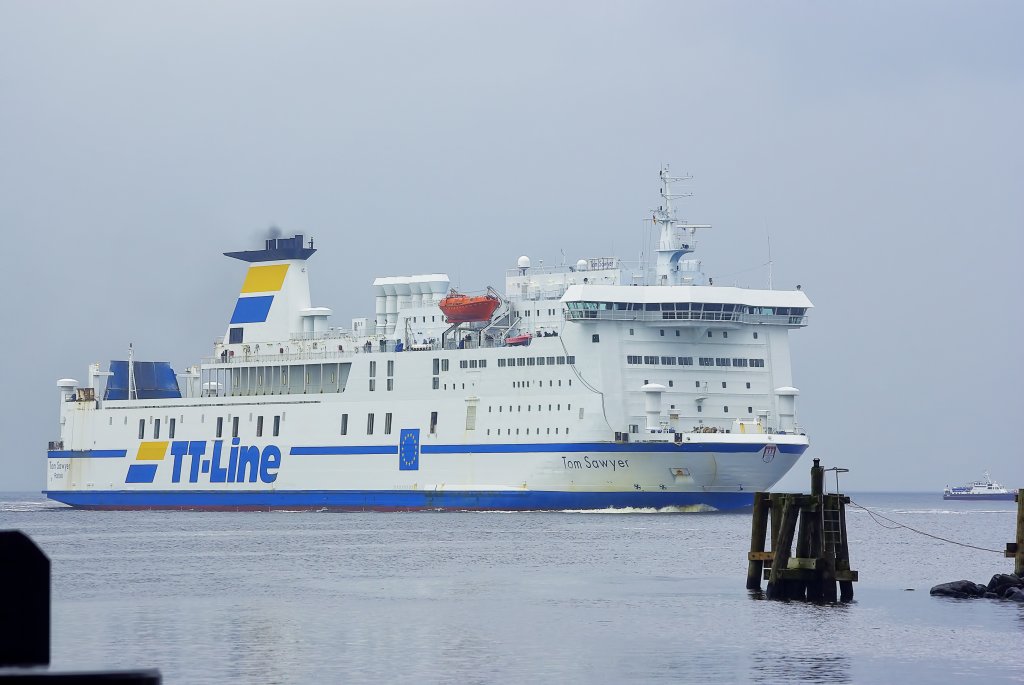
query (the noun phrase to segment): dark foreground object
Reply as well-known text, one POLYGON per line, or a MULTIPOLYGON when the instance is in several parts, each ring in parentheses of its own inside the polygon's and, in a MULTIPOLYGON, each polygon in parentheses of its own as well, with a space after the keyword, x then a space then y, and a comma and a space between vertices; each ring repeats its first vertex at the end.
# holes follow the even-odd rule
POLYGON ((934 586, 930 591, 930 595, 960 598, 980 598, 1003 599, 1024 603, 1024 577, 1013 574, 995 574, 987 585, 975 583, 968 580, 955 581, 934 586))
POLYGON ((0 683, 59 683, 67 685, 96 685, 108 683, 159 685, 161 677, 158 670, 91 672, 53 672, 48 669, 50 658, 50 561, 30 538, 20 531, 0 531, 0 683))

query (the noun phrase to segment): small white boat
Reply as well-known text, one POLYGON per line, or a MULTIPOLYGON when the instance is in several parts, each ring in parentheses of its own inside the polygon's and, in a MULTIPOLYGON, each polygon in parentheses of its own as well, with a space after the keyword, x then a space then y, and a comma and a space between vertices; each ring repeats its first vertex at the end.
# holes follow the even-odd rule
POLYGON ((1014 491, 1008 490, 998 483, 992 480, 987 470, 983 480, 974 481, 964 486, 946 487, 943 496, 944 500, 1014 500, 1014 491))

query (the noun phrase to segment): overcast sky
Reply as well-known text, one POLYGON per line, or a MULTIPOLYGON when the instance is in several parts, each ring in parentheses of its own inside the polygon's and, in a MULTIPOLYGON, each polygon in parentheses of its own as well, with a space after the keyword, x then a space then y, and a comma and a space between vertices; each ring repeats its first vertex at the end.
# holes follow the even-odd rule
POLYGON ((269 225, 314 236, 320 252, 310 262, 314 304, 333 308, 335 326, 373 313, 373 277, 445 271, 466 290, 498 285, 521 253, 549 262, 615 254, 632 259, 641 247, 642 220, 657 203, 657 170, 664 161, 695 176, 682 215, 715 227, 702 235, 699 255, 717 284, 765 286, 766 236, 770 232, 776 288, 801 284, 816 306, 809 326, 792 334, 799 417, 812 439, 808 455, 780 487, 805 488, 810 456, 851 469, 844 490, 931 489, 976 478, 986 469, 1007 485, 1024 486, 1020 434, 1021 310, 1024 213, 1024 4, 1017 2, 442 2, 0 2, 0 219, 7 284, 0 422, 6 440, 0 490, 42 490, 47 441, 58 437, 56 378, 84 379, 88 363, 124 357, 130 340, 142 359, 169 359, 179 370, 205 356, 224 331, 245 267, 219 253, 254 247, 269 225))

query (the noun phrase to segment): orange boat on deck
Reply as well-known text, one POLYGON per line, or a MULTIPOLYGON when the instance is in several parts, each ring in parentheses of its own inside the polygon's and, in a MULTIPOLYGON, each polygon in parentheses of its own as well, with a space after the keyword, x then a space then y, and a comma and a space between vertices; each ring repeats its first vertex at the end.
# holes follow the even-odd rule
POLYGON ((448 295, 440 301, 439 306, 449 323, 459 323, 489 321, 501 302, 492 292, 482 296, 466 296, 452 289, 448 295))

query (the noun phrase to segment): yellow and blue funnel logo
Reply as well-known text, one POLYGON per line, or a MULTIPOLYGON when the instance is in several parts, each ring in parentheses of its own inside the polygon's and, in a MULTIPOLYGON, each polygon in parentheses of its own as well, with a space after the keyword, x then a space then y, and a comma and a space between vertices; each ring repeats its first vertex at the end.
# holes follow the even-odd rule
POLYGON ((290 264, 250 266, 241 290, 242 296, 238 299, 229 324, 261 323, 266 321, 274 298, 274 295, 245 296, 249 293, 260 293, 277 292, 281 290, 290 264))

